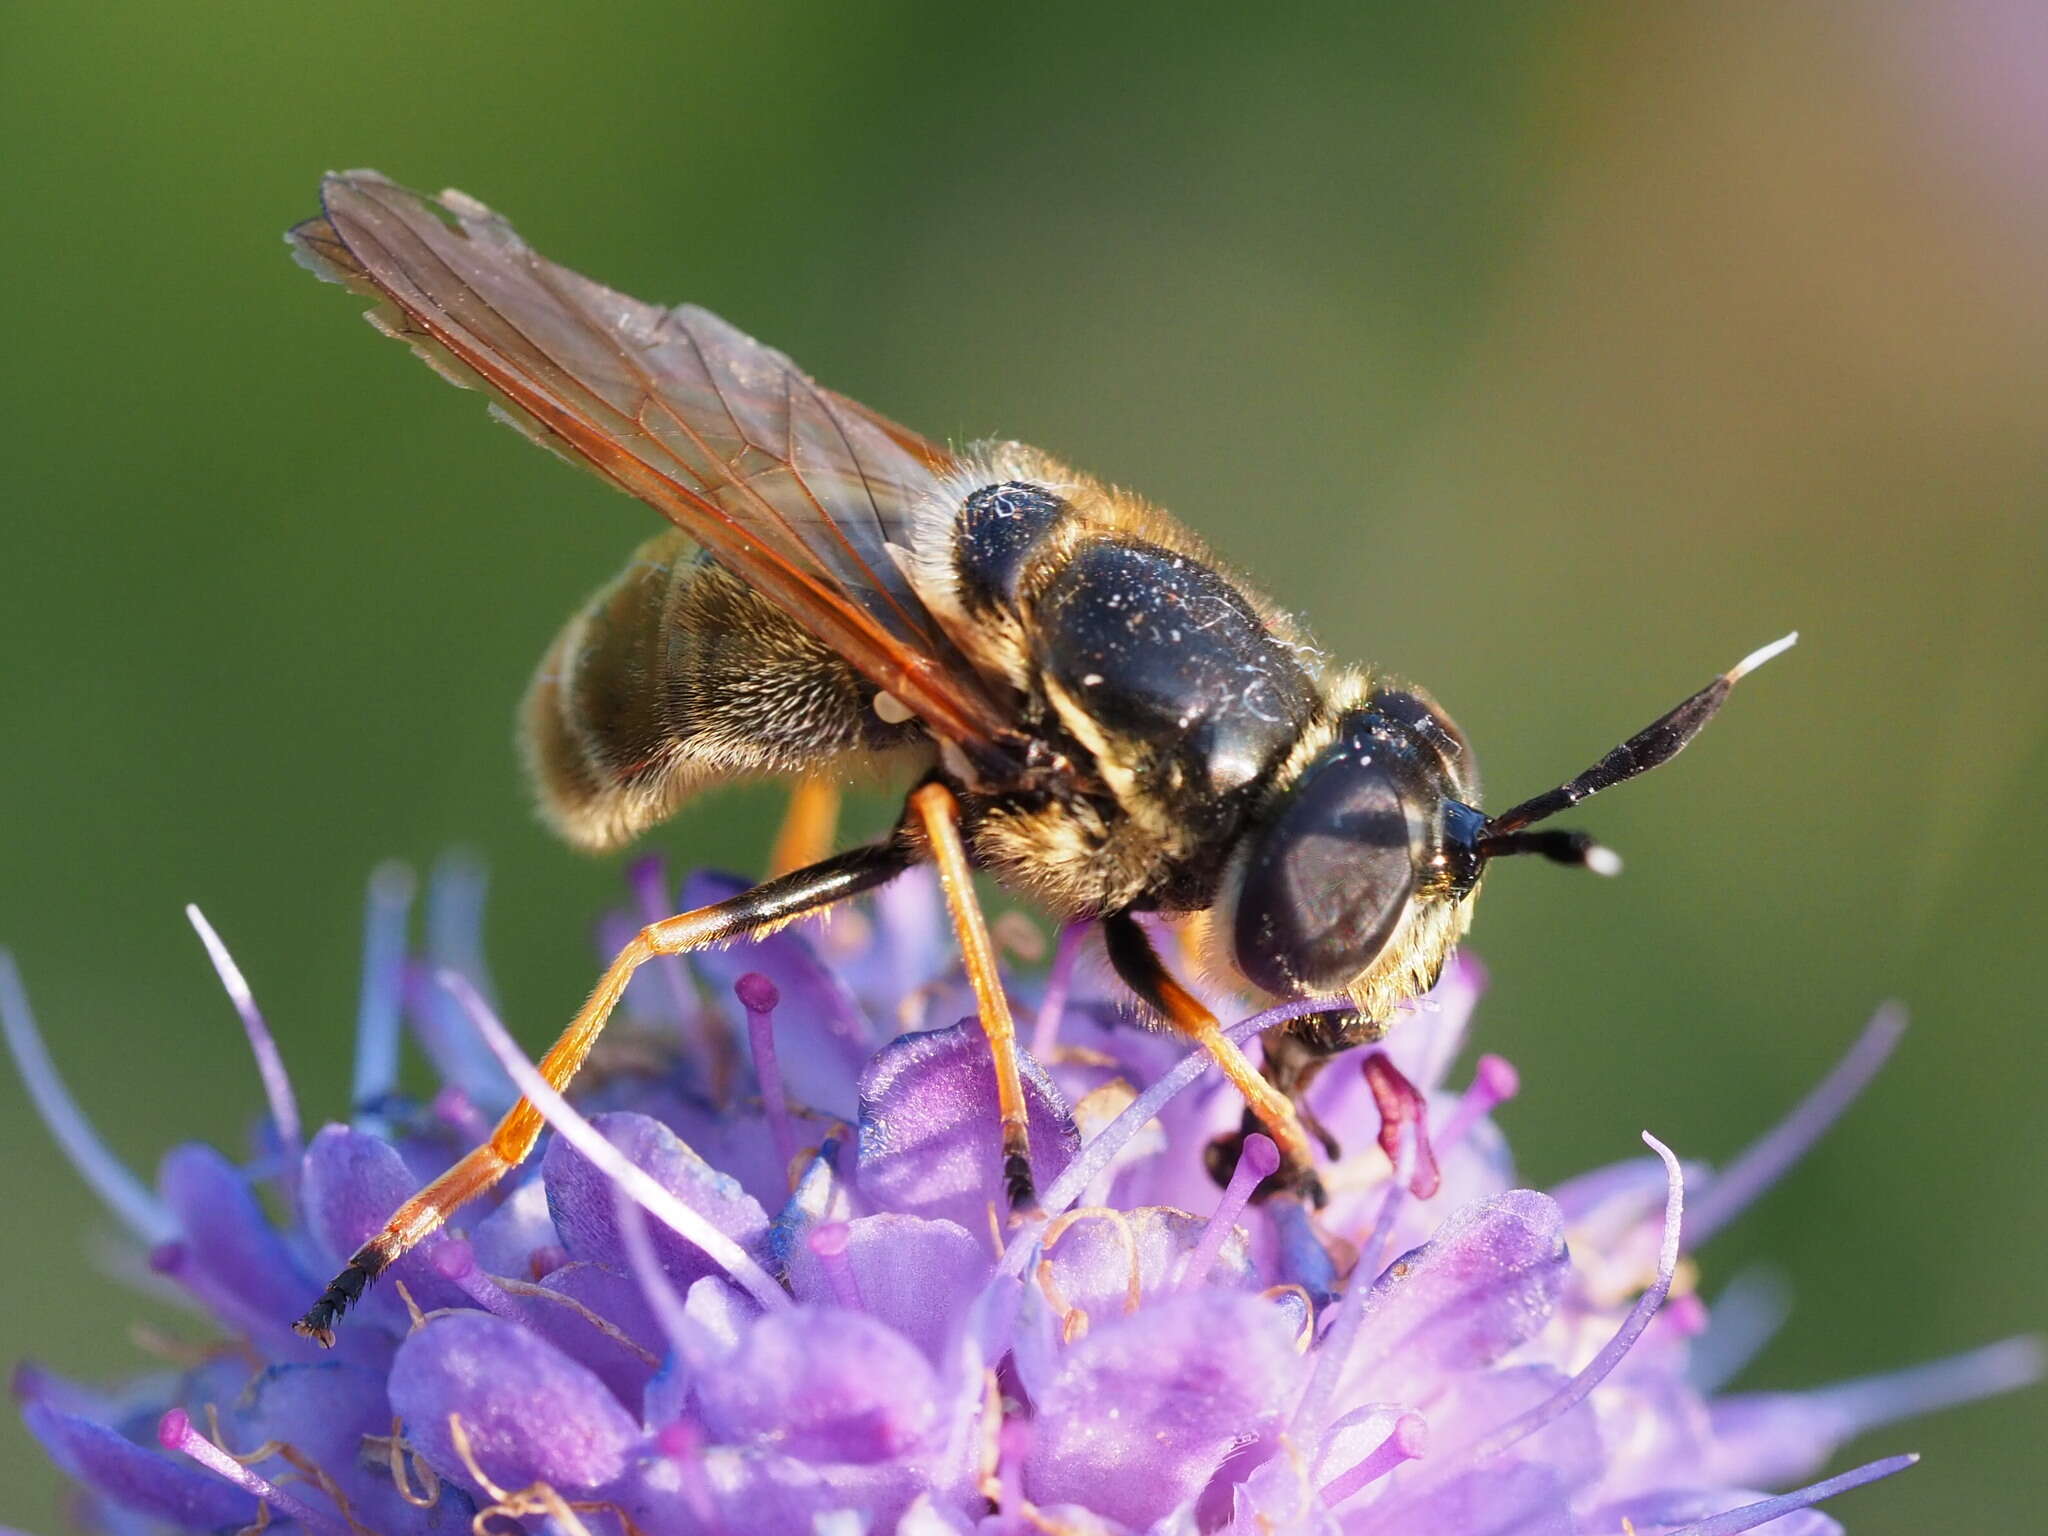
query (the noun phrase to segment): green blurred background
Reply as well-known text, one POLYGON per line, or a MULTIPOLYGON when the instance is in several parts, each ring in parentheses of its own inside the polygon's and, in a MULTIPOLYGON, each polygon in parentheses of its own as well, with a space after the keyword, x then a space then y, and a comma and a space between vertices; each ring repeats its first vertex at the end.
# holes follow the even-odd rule
MULTIPOLYGON (((1814 5, 1173 9, 871 5, 150 4, 10 8, 0 67, 6 325, 0 916, 63 1070, 123 1156, 144 1171, 176 1139, 238 1135, 257 1093, 240 1035, 178 908, 199 900, 248 971, 314 1117, 343 1107, 366 872, 467 844, 493 871, 488 944, 512 1021, 538 1045, 593 977, 589 922, 619 873, 561 850, 530 819, 509 739, 514 700, 559 620, 653 525, 651 514, 521 445, 289 263, 278 233, 311 211, 320 170, 361 164, 485 197, 547 252, 640 296, 701 301, 798 356, 822 378, 938 436, 1021 436, 1156 496, 1308 615, 1325 645, 1427 681, 1477 742, 1496 806, 1554 782, 1751 647, 1797 625, 1805 634, 1682 762, 1579 816, 1630 857, 1620 884, 1518 866, 1492 880, 1473 943, 1495 974, 1482 1039, 1520 1063, 1527 1091, 1505 1118, 1533 1184, 1630 1152, 1646 1124, 1690 1156, 1725 1158, 1812 1083, 1881 997, 1908 999, 1917 1023, 1887 1076, 1791 1181, 1703 1255, 1709 1292, 1752 1261, 1781 1266, 1799 1305, 1751 1381, 1788 1386, 1866 1372, 2040 1326, 2048 1208, 2038 1121, 2048 676, 2042 605, 2048 408, 2048 22, 2030 0, 1814 5)), ((131 1369, 137 1303, 86 1257, 107 1222, 2 1077, 0 1186, 12 1251, 0 1350, 87 1374, 131 1369)), ((1858 1532, 2039 1528, 2039 1391, 1884 1432, 1859 1450, 1922 1449, 1923 1467, 1836 1509, 1858 1532)), ((748 791, 689 811, 659 841, 684 861, 756 866, 774 803, 748 791)), ((6 1519, 54 1531, 57 1480, 10 1416, 0 1431, 6 1519)))

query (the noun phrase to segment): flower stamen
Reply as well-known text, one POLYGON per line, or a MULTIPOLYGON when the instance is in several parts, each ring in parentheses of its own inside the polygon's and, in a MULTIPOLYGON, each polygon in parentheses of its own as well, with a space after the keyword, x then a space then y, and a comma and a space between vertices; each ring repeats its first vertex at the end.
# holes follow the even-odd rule
POLYGON ((466 1240, 450 1236, 433 1246, 429 1260, 436 1272, 459 1288, 483 1310, 508 1322, 519 1322, 521 1315, 520 1310, 507 1293, 477 1263, 473 1249, 466 1240))
POLYGON ((807 1246, 817 1258, 840 1305, 849 1311, 865 1311, 866 1307, 847 1253, 851 1229, 843 1220, 817 1224, 808 1235, 807 1246))
POLYGON ((416 881, 410 868, 392 861, 373 871, 366 895, 363 956, 351 1095, 352 1123, 358 1131, 380 1135, 388 1129, 383 1112, 396 1086, 398 1074, 406 935, 416 881))
POLYGON ((1477 1061, 1472 1082, 1465 1091, 1442 1131, 1434 1140, 1438 1152, 1447 1151, 1460 1143, 1476 1123, 1516 1096, 1520 1086, 1519 1074, 1512 1064, 1498 1055, 1484 1054, 1477 1061))
POLYGON ((1464 1449, 1452 1465, 1482 1462, 1498 1455, 1576 1406, 1618 1365, 1664 1303, 1677 1271, 1683 1215, 1683 1178, 1679 1163, 1668 1147, 1646 1131, 1641 1136, 1663 1162, 1668 1180, 1663 1231, 1655 1279, 1633 1306, 1620 1327, 1589 1364, 1554 1394, 1464 1449))
POLYGON ((1790 1493, 1746 1505, 1672 1531, 1669 1536, 1737 1536, 1767 1522, 1810 1507, 1837 1494, 1896 1474, 1918 1462, 1918 1454, 1904 1454, 1878 1460, 1790 1493))
POLYGON ((1405 1413, 1398 1418, 1387 1438, 1358 1462, 1323 1485, 1319 1493, 1325 1507, 1334 1507, 1370 1483, 1386 1475, 1407 1461, 1419 1459, 1427 1452, 1428 1422, 1418 1413, 1405 1413))
POLYGON ((1375 1279, 1396 1218, 1404 1204, 1417 1143, 1413 1137, 1397 1143, 1392 1175, 1389 1179, 1373 1227, 1353 1267, 1344 1293, 1334 1305, 1310 1377, 1291 1419, 1290 1434, 1305 1442, 1321 1434, 1328 1416, 1330 1398, 1347 1365, 1365 1316, 1366 1298, 1375 1279))
POLYGON ((403 1420, 394 1416, 389 1436, 364 1435, 364 1447, 384 1454, 394 1488, 401 1499, 416 1508, 433 1508, 439 1501, 441 1485, 439 1476, 428 1461, 403 1439, 403 1420), (419 1488, 415 1490, 407 1470, 408 1458, 419 1479, 419 1488))
POLYGON ((113 1153, 74 1099, 56 1071, 35 1022, 18 969, 10 952, 0 950, 0 1025, 19 1074, 40 1117, 81 1177, 112 1213, 144 1246, 155 1247, 175 1238, 181 1229, 175 1216, 113 1153))
POLYGON ((747 1015, 747 1033, 758 1085, 779 1164, 793 1189, 796 1177, 796 1141, 776 1051, 773 1029, 774 1014, 780 1000, 778 990, 769 978, 757 972, 747 972, 734 982, 734 991, 747 1015))
POLYGON ((1195 1248, 1190 1254, 1177 1290, 1188 1291, 1201 1287, 1228 1237, 1236 1230, 1236 1223, 1256 1187, 1279 1168, 1280 1156, 1276 1142, 1261 1133, 1245 1137, 1235 1169, 1195 1248))
MULTIPOLYGON (((1049 1219, 1061 1214, 1103 1172, 1131 1138, 1161 1112, 1166 1105, 1215 1066, 1215 1057, 1200 1047, 1188 1053, 1140 1095, 1094 1138, 1087 1142, 1041 1197, 1041 1214, 1049 1219)), ((1351 1006, 1343 999, 1306 999, 1283 1003, 1245 1018, 1221 1031, 1223 1038, 1240 1045, 1265 1029, 1318 1013, 1339 1011, 1351 1006)), ((1004 1256, 1004 1272, 1021 1275, 1039 1227, 1027 1222, 1013 1234, 1004 1256)))
POLYGON ((652 1368, 659 1368, 661 1358, 637 1342, 620 1327, 572 1295, 538 1284, 503 1275, 487 1277, 507 1295, 524 1298, 568 1311, 652 1368))
POLYGON ((341 1536, 352 1536, 348 1525, 327 1512, 321 1511, 257 1474, 196 1430, 183 1408, 172 1408, 159 1419, 157 1438, 166 1449, 182 1454, 202 1467, 311 1528, 341 1536))
POLYGON ((657 1449, 678 1469, 682 1494, 690 1506, 692 1514, 711 1536, 723 1536, 727 1528, 721 1518, 704 1468, 702 1436, 695 1426, 687 1421, 677 1420, 662 1427, 656 1434, 657 1449))
MULTIPOLYGON (((686 1039, 693 1032, 702 1037, 693 1043, 702 1050, 710 1068, 710 1093, 715 1104, 729 1103, 734 1072, 734 1049, 727 1033, 707 1010, 699 1007, 684 960, 678 955, 658 955, 653 963, 662 977, 674 1011, 678 1034, 686 1039)), ((679 905, 667 877, 663 859, 657 854, 636 862, 628 875, 643 925, 659 923, 674 915, 679 905)))
POLYGON ((409 1321, 409 1333, 416 1332, 424 1327, 427 1320, 426 1315, 412 1295, 410 1289, 402 1279, 393 1281, 394 1290, 407 1310, 409 1321))
POLYGON ((439 980, 455 994, 521 1093, 560 1135, 624 1189, 638 1204, 712 1259, 762 1305, 772 1310, 791 1306, 788 1295, 739 1244, 625 1157, 548 1083, 519 1050, 483 1000, 462 976, 443 972, 439 980))
POLYGON ((1805 1155, 1862 1093, 1893 1052, 1908 1023, 1905 1007, 1893 1001, 1880 1007, 1852 1045, 1832 1069, 1773 1129, 1763 1135, 1714 1178, 1692 1208, 1685 1232, 1685 1249, 1696 1249, 1757 1199, 1805 1155))
POLYGON ((1045 1064, 1052 1061, 1085 926, 1077 922, 1062 925, 1057 938, 1054 956, 1035 1018, 1029 1051, 1033 1058, 1045 1064))
POLYGON ((184 908, 243 1026, 263 1087, 283 1166, 288 1178, 296 1174, 302 1147, 302 1127, 293 1088, 274 1039, 256 1005, 245 977, 213 927, 195 903, 184 908))

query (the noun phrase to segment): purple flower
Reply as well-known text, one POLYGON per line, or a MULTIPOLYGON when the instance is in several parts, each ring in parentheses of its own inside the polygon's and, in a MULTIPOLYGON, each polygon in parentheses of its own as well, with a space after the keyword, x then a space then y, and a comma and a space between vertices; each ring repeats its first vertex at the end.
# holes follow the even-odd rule
MULTIPOLYGON (((1013 1227, 1002 1203, 994 1077, 928 876, 914 873, 840 919, 643 973, 571 1106, 545 1089, 483 1000, 475 871, 451 865, 430 886, 427 953, 406 950, 410 882, 386 871, 373 884, 353 1117, 306 1137, 277 1051, 224 946, 193 914, 254 1046, 269 1111, 241 1155, 182 1146, 149 1189, 107 1154, 53 1072, 11 965, 0 958, 0 1014, 25 1079, 74 1163, 134 1240, 137 1275, 211 1316, 228 1343, 107 1389, 23 1365, 14 1380, 25 1421, 78 1488, 88 1524, 106 1532, 225 1531, 290 1521, 327 1536, 508 1529, 520 1519, 570 1533, 990 1532, 1621 1533, 1829 1532, 1815 1501, 1908 1464, 1898 1456, 1783 1495, 1871 1425, 2033 1380, 2041 1361, 2030 1340, 1805 1394, 1721 1390, 1770 1334, 1776 1298, 1738 1277, 1708 1306, 1679 1261, 1777 1179, 1883 1063, 1901 1023, 1886 1012, 1781 1126, 1718 1173, 1682 1167, 1663 1146, 1543 1193, 1518 1187, 1492 1110, 1518 1088, 1508 1064, 1482 1056, 1469 1084, 1448 1086, 1482 980, 1462 962, 1384 1048, 1331 1066, 1310 1101, 1345 1149, 1324 1171, 1328 1205, 1246 1199, 1275 1154, 1253 1136, 1228 1190, 1209 1183, 1202 1153, 1240 1114, 1231 1092, 1172 1039, 1143 1030, 1073 962, 1084 935, 1063 933, 1024 1069, 1044 1218, 1013 1227), (289 1328, 320 1282, 397 1202, 457 1156, 516 1090, 530 1093, 556 1130, 506 1187, 392 1268, 322 1353, 289 1328), (400 1038, 408 1028, 442 1082, 426 1104, 395 1091, 400 1038)), ((676 897, 656 868, 634 872, 638 911, 676 897)), ((723 889, 697 875, 687 900, 723 889)))

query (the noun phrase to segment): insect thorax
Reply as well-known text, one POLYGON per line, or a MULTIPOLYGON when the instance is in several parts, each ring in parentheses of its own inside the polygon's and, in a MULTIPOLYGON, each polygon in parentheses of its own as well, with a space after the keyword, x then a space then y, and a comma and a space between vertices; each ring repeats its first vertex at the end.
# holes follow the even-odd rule
POLYGON ((984 855, 1061 908, 1102 910, 1133 904, 1184 910, 1206 906, 1247 810, 1321 705, 1315 680, 1249 599, 1200 554, 1151 538, 1142 522, 1093 496, 1072 500, 1039 483, 1006 480, 969 491, 953 528, 951 553, 960 617, 1001 648, 1000 668, 1025 694, 1035 729, 1076 749, 1106 794, 1080 804, 1027 797, 990 805, 981 826, 984 855))

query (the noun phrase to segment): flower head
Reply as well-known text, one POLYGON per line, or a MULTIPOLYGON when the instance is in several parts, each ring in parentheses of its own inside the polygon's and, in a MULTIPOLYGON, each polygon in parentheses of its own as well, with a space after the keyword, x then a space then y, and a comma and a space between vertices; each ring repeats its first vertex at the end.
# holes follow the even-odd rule
MULTIPOLYGON (((1024 1067, 1042 1217, 1015 1225, 1004 1216, 993 1071, 928 878, 913 873, 838 919, 644 971, 571 1106, 547 1090, 492 1016, 476 956, 480 879, 452 865, 430 887, 427 954, 406 952, 406 881, 374 881, 353 1118, 303 1137, 290 1085, 240 972, 194 914, 254 1045, 271 1112, 248 1155, 181 1146, 148 1190, 105 1152, 51 1070, 11 967, 0 965, 0 1010, 25 1077, 72 1158, 166 1282, 230 1339, 126 1385, 98 1390, 25 1365, 15 1378, 24 1416, 103 1531, 228 1531, 287 1521, 330 1535, 508 1529, 508 1518, 639 1535, 837 1531, 1712 1533, 1833 1531, 1816 1500, 1907 1464, 1897 1457, 1785 1495, 1862 1428, 2032 1379, 2040 1362, 2029 1342, 1809 1393, 1729 1394, 1720 1389, 1769 1333, 1772 1298, 1739 1282, 1705 1305, 1680 1258, 1770 1184, 1882 1064, 1900 1024, 1885 1014, 1782 1126, 1716 1176, 1661 1147, 1544 1193, 1518 1187, 1494 1111, 1519 1085, 1497 1057, 1450 1082, 1483 981, 1461 962, 1387 1046, 1333 1063, 1308 1098, 1343 1150, 1324 1171, 1328 1205, 1248 1198, 1275 1153, 1251 1136, 1227 1189, 1209 1182, 1203 1151, 1237 1121, 1237 1101, 1174 1040, 1142 1029, 1073 963, 1082 935, 1062 934, 1024 1067), (290 1328, 318 1281, 523 1090, 555 1127, 541 1154, 481 1207, 395 1264, 323 1354, 290 1328), (408 1026, 441 1080, 425 1103, 396 1092, 399 1035, 408 1026)), ((641 910, 674 896, 654 865, 633 877, 641 910)), ((727 895, 733 883, 701 874, 684 883, 682 906, 727 895)), ((1249 1040, 1299 1004, 1236 1025, 1249 1040)))

